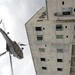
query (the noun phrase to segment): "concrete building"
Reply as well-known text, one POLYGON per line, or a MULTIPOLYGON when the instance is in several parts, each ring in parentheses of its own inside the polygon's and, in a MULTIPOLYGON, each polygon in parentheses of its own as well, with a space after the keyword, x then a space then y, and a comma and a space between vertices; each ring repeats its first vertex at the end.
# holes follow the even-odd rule
POLYGON ((34 64, 36 73, 36 75, 75 75, 75 0, 46 0, 46 8, 44 7, 37 12, 26 24, 26 28, 29 42, 30 46, 30 48, 34 64))
POLYGON ((48 19, 51 20, 74 20, 75 18, 75 0, 46 0, 46 7, 48 14, 48 19), (67 17, 67 15, 68 15, 68 16, 67 17))

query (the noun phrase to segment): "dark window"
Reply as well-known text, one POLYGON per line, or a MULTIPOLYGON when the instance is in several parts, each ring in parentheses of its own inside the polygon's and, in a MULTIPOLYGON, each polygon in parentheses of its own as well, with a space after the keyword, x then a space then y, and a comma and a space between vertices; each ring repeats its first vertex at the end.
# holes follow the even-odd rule
POLYGON ((46 70, 48 68, 46 67, 42 67, 43 70, 46 70))
POLYGON ((43 40, 43 36, 41 35, 37 35, 37 40, 39 41, 43 40))
POLYGON ((57 68, 57 71, 62 71, 62 68, 57 68))
POLYGON ((45 49, 43 48, 39 48, 40 53, 41 52, 45 52, 45 49))
POLYGON ((59 25, 56 25, 56 31, 62 31, 63 29, 61 24, 57 24, 59 25))
POLYGON ((42 28, 40 27, 35 27, 36 31, 42 31, 42 28))
POLYGON ((44 17, 46 16, 42 15, 38 18, 46 18, 44 17))
POLYGON ((63 35, 56 35, 56 38, 59 39, 63 39, 63 35))
POLYGON ((45 18, 46 14, 46 10, 45 12, 43 12, 39 18, 45 18))
POLYGON ((45 16, 46 15, 46 11, 45 10, 42 14, 45 16))
POLYGON ((75 8, 74 11, 75 13, 75 8))
POLYGON ((63 15, 70 15, 71 14, 70 11, 65 11, 67 12, 63 12, 63 15))
POLYGON ((37 20, 37 22, 44 21, 42 20, 37 20))
POLYGON ((46 59, 44 58, 40 58, 41 61, 46 61, 46 59))
POLYGON ((62 5, 64 5, 64 1, 62 1, 62 5))
POLYGON ((59 48, 57 49, 57 53, 63 53, 63 49, 59 48))
POLYGON ((57 59, 57 62, 62 62, 62 59, 57 59))

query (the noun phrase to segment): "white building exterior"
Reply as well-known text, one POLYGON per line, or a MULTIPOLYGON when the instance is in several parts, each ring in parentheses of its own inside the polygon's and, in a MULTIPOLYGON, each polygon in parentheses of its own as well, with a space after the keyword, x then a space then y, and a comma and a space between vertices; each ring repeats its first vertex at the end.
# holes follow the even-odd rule
POLYGON ((75 75, 75 0, 46 0, 46 8, 44 8, 44 7, 37 12, 26 24, 26 28, 29 42, 31 52, 35 68, 36 74, 37 75, 75 75))
POLYGON ((48 19, 51 20, 74 20, 75 18, 75 0, 46 0, 46 5, 48 13, 48 19), (67 14, 68 16, 66 16, 67 14), (69 15, 69 14, 70 14, 71 15, 69 15))

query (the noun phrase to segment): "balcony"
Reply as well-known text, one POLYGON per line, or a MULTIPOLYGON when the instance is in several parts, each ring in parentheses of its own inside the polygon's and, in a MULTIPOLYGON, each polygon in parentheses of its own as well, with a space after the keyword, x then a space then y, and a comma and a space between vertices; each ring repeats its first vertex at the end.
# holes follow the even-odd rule
POLYGON ((75 45, 72 45, 72 56, 75 56, 75 45))
POLYGON ((55 16, 57 20, 75 20, 75 16, 72 12, 72 8, 64 8, 61 10, 63 11, 59 13, 59 12, 54 13, 54 17, 55 16))
POLYGON ((56 20, 75 20, 75 15, 65 15, 67 16, 63 15, 60 16, 59 14, 57 17, 56 15, 56 20))
POLYGON ((71 67, 75 67, 75 57, 71 57, 71 67))
POLYGON ((75 45, 72 45, 72 49, 71 58, 71 64, 70 71, 70 75, 75 75, 75 45))
POLYGON ((71 67, 70 70, 70 75, 75 75, 75 67, 71 67))
POLYGON ((75 72, 73 72, 69 75, 75 75, 75 72))

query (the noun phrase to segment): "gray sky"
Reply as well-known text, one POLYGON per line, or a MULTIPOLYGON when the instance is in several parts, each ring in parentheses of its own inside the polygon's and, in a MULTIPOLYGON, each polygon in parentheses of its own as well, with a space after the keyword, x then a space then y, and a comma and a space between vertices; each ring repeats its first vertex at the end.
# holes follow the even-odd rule
MULTIPOLYGON (((0 0, 0 19, 3 19, 6 31, 6 32, 10 32, 9 37, 13 40, 17 40, 15 41, 23 43, 28 44, 28 42, 27 38, 24 24, 34 15, 37 11, 45 5, 45 0, 0 0)), ((12 56, 13 60, 12 58, 13 61, 14 75, 35 75, 35 73, 33 63, 31 57, 30 48, 29 50, 29 46, 30 45, 26 46, 23 52, 24 52, 24 59, 20 60, 19 60, 16 58, 12 56)), ((0 57, 0 75, 11 75, 10 64, 9 59, 9 55, 7 52, 4 56, 0 57)), ((1 34, 0 35, 0 53, 4 52, 6 50, 5 47, 6 43, 5 45, 5 41, 1 34)), ((3 28, 3 26, 1 23, 0 27, 3 28)))

